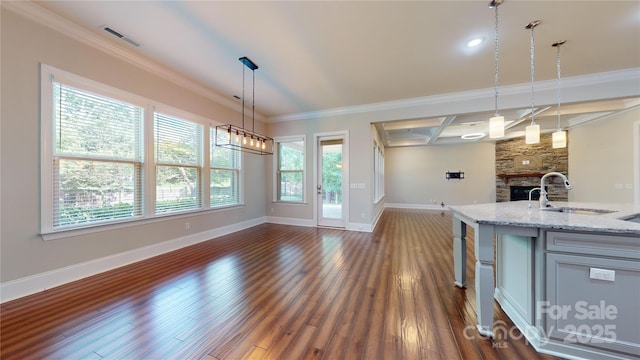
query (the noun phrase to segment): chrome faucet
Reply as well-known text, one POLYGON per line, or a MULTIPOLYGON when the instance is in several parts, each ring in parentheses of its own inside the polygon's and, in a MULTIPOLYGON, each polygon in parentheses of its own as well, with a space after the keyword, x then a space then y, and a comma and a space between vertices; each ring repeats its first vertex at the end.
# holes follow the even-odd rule
POLYGON ((540 187, 536 187, 532 189, 529 192, 528 199, 529 197, 528 208, 531 208, 532 193, 537 190, 538 191, 542 190, 541 189, 540 187))
POLYGON ((540 191, 540 195, 539 199, 540 209, 546 208, 546 207, 550 206, 545 188, 545 182, 547 177, 552 176, 558 176, 562 178, 565 186, 567 190, 572 189, 572 185, 564 174, 557 172, 550 172, 542 176, 541 180, 540 191))

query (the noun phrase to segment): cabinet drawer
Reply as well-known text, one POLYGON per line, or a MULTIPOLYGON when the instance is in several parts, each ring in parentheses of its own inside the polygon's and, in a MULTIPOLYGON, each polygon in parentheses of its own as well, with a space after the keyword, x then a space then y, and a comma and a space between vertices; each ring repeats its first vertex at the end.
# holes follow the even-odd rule
POLYGON ((590 257, 548 253, 546 261, 547 302, 541 302, 536 305, 537 316, 546 324, 546 336, 567 343, 576 343, 628 354, 640 354, 640 302, 638 298, 640 291, 640 262, 631 260, 615 260, 597 257, 590 257), (591 278, 590 274, 593 268, 606 270, 615 274, 613 281, 591 278))
POLYGON ((550 251, 566 252, 624 258, 635 259, 640 259, 640 238, 638 237, 603 234, 550 231, 546 233, 546 249, 550 251))

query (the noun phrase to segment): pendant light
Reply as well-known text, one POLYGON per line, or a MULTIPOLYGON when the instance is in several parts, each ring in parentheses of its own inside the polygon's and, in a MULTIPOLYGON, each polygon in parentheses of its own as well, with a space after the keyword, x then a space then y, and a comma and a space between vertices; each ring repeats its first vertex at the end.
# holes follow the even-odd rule
POLYGON ((531 124, 525 128, 525 144, 535 144, 540 142, 540 125, 535 123, 535 116, 534 112, 535 110, 534 87, 535 75, 534 52, 535 47, 534 38, 534 28, 539 25, 542 21, 537 20, 529 23, 525 28, 531 30, 530 45, 530 51, 531 55, 530 59, 531 79, 531 124))
POLYGON ((565 40, 561 40, 551 45, 557 49, 556 63, 557 73, 557 117, 558 127, 556 131, 552 133, 552 148, 565 148, 567 145, 567 140, 566 131, 563 131, 561 127, 561 114, 560 107, 561 103, 560 92, 561 71, 560 54, 560 46, 566 42, 565 40))
POLYGON ((229 148, 240 151, 261 155, 273 155, 274 143, 273 138, 255 132, 255 71, 259 67, 247 57, 242 57, 238 59, 243 65, 242 80, 243 78, 242 97, 242 127, 240 128, 230 124, 216 126, 216 133, 215 142, 217 146, 229 148), (252 84, 253 88, 252 103, 252 126, 251 130, 245 128, 245 67, 251 69, 253 77, 252 84))
POLYGON ((499 37, 498 8, 503 2, 503 0, 492 0, 489 4, 489 8, 493 8, 495 11, 495 46, 494 57, 495 61, 494 74, 494 85, 495 93, 494 97, 495 101, 495 115, 489 119, 489 138, 499 138, 504 137, 504 127, 505 129, 504 117, 498 114, 498 71, 499 49, 499 37))

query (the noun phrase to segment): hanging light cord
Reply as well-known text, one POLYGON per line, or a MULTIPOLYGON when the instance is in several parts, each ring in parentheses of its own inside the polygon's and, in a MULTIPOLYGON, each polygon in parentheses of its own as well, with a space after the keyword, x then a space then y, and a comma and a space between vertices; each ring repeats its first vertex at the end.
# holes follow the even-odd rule
POLYGON ((255 70, 252 70, 252 85, 253 89, 252 100, 252 132, 255 132, 255 70))
POLYGON ((533 125, 535 124, 534 115, 535 100, 534 95, 534 87, 535 71, 534 66, 535 68, 534 59, 534 26, 531 26, 530 49, 530 58, 531 80, 531 124, 533 125))
POLYGON ((499 29, 498 16, 498 3, 494 6, 495 8, 495 49, 494 53, 495 59, 495 70, 494 81, 495 95, 494 93, 495 101, 495 115, 498 116, 498 81, 499 67, 498 63, 499 57, 499 38, 498 33, 499 29))
POLYGON ((534 52, 535 47, 534 32, 535 27, 540 24, 540 21, 534 21, 530 23, 525 27, 531 30, 530 45, 530 51, 531 57, 530 61, 531 75, 531 125, 535 125, 535 121, 534 117, 535 117, 534 111, 535 107, 534 88, 535 75, 534 52))
POLYGON ((245 115, 245 66, 243 63, 242 79, 243 84, 242 87, 242 129, 245 129, 245 123, 244 125, 245 115))
POLYGON ((561 63, 560 50, 560 46, 567 41, 562 40, 555 43, 552 46, 556 47, 557 49, 556 65, 557 69, 557 117, 558 127, 558 131, 561 131, 561 113, 560 109, 561 103, 561 97, 560 93, 561 85, 561 63))

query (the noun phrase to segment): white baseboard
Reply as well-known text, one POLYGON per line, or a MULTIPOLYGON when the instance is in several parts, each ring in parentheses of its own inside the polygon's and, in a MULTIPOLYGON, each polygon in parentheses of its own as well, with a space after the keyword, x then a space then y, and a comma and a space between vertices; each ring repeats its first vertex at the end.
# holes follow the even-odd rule
MULTIPOLYGON (((308 227, 316 227, 314 220, 278 217, 261 217, 253 219, 166 241, 156 244, 84 262, 26 277, 6 282, 0 284, 0 303, 2 303, 40 292, 61 285, 120 267, 192 245, 265 223, 270 223, 308 227)), ((353 231, 372 232, 375 225, 364 223, 348 223, 347 230, 353 231)))
POLYGON ((391 203, 385 203, 385 208, 392 208, 409 209, 413 209, 436 210, 449 210, 449 206, 443 206, 436 204, 413 204, 391 203))
POLYGON ((383 205, 379 210, 377 214, 375 216, 372 223, 372 231, 374 230, 377 225, 377 224, 383 213, 385 208, 386 208, 386 203, 384 207, 383 205))
POLYGON ((0 284, 0 303, 12 300, 39 292, 77 280, 139 261, 202 242, 258 225, 267 222, 266 217, 261 217, 221 227, 148 246, 100 258, 34 275, 0 284))
POLYGON ((282 217, 266 216, 266 223, 271 223, 285 225, 290 225, 308 227, 314 227, 316 226, 315 222, 311 219, 302 219, 294 218, 282 217))
POLYGON ((373 228, 372 224, 364 223, 350 223, 346 225, 346 230, 352 231, 365 232, 372 232, 373 228))

